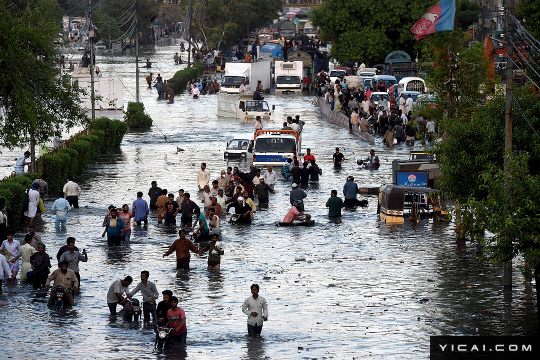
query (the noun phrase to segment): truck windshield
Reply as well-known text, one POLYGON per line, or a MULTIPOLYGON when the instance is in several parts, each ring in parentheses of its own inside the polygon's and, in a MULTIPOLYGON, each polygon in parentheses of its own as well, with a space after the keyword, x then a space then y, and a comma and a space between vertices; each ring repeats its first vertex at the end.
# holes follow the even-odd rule
POLYGON ((298 76, 278 76, 276 80, 276 83, 279 84, 300 84, 300 77, 298 76))
POLYGON ((269 111, 269 109, 268 105, 266 101, 246 101, 246 111, 269 111))
POLYGON ((263 153, 267 152, 276 153, 293 153, 296 149, 296 141, 291 138, 284 138, 277 137, 273 138, 260 138, 256 139, 255 146, 255 153, 263 153))
POLYGON ((225 75, 223 79, 222 86, 237 86, 239 87, 245 79, 243 76, 235 76, 225 75))

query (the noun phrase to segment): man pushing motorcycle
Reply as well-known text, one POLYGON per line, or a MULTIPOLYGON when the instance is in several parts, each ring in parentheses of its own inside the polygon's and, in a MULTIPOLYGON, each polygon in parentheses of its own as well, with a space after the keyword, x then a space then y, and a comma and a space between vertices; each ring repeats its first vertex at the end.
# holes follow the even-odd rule
MULTIPOLYGON (((74 301, 72 291, 77 290, 79 283, 77 278, 73 270, 68 269, 68 262, 65 260, 59 263, 59 268, 52 273, 47 279, 45 286, 46 288, 50 287, 51 282, 54 282, 54 286, 61 286, 65 289, 64 295, 67 305, 72 306, 74 305, 74 301)), ((55 303, 56 297, 51 294, 48 303, 48 307, 52 307, 55 303)))

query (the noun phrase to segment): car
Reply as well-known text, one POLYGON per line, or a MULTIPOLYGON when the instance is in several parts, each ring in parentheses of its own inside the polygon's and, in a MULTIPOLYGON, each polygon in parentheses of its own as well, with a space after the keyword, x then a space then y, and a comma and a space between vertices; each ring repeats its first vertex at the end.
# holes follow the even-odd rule
POLYGON ((437 98, 435 94, 420 94, 417 98, 416 103, 420 106, 426 106, 434 108, 437 108, 438 106, 437 102, 437 98))
POLYGON ((386 86, 386 90, 390 89, 391 86, 397 84, 397 80, 394 76, 386 75, 375 75, 374 77, 373 75, 371 87, 372 89, 376 89, 377 83, 378 85, 381 80, 386 86))
POLYGON ((347 73, 345 70, 339 69, 333 69, 335 70, 331 70, 329 75, 330 79, 330 82, 332 85, 335 84, 336 79, 341 78, 339 77, 347 75, 347 73))
POLYGON ((413 100, 413 106, 417 104, 418 98, 421 94, 420 92, 416 91, 404 91, 400 93, 403 94, 405 99, 407 99, 410 94, 411 96, 411 97, 413 100))
POLYGON ((372 98, 377 105, 378 108, 380 100, 384 98, 384 100, 385 98, 388 102, 390 97, 389 97, 388 93, 384 92, 372 92, 370 96, 370 98, 372 98))
POLYGON ((235 136, 227 142, 227 145, 224 154, 224 159, 233 158, 237 158, 246 159, 253 156, 254 134, 252 133, 248 133, 246 134, 240 134, 235 136))

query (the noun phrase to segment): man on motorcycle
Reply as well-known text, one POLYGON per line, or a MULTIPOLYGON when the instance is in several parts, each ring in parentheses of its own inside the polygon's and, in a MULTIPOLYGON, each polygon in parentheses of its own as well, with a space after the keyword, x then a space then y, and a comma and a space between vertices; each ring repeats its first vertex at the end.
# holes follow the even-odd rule
MULTIPOLYGON (((71 290, 77 290, 79 284, 76 276, 73 270, 68 269, 68 262, 65 260, 59 263, 59 269, 55 270, 47 279, 45 286, 46 288, 50 287, 51 280, 53 281, 55 286, 62 286, 66 290, 64 295, 66 299, 67 305, 73 306, 74 304, 73 296, 71 290)), ((51 295, 48 302, 48 307, 53 307, 56 298, 51 295)))
POLYGON ((163 296, 163 300, 159 303, 157 307, 157 311, 158 325, 161 326, 166 326, 164 325, 168 323, 167 317, 167 313, 168 311, 171 307, 170 303, 170 299, 173 295, 173 294, 171 290, 164 290, 162 293, 163 296))

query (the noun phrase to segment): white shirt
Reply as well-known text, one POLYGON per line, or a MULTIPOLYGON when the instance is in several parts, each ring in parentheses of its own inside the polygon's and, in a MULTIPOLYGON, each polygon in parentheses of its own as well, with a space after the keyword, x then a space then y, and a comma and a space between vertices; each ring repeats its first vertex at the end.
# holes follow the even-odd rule
POLYGON ((369 113, 369 101, 367 100, 365 100, 361 102, 361 105, 363 112, 368 113, 369 113))
POLYGON ((203 199, 204 207, 205 209, 209 207, 211 204, 210 193, 207 193, 205 190, 203 193, 203 199))
POLYGON ((403 111, 404 111, 405 107, 405 104, 406 102, 404 97, 400 97, 399 102, 399 109, 403 111))
POLYGON ((256 175, 252 180, 252 182, 255 186, 256 185, 260 184, 259 176, 256 175))
POLYGON ((0 256, 0 280, 9 279, 11 278, 12 274, 11 270, 8 263, 7 262, 6 258, 4 256, 0 256))
POLYGON ((14 170, 16 174, 23 174, 24 172, 24 165, 22 165, 26 162, 26 158, 25 155, 22 155, 18 157, 18 158, 15 165, 14 170))
POLYGON ((205 186, 209 184, 210 174, 208 170, 206 169, 204 170, 200 169, 197 174, 197 184, 199 188, 199 189, 203 189, 204 187, 205 186))
MULTIPOLYGON (((215 219, 215 225, 216 223, 215 227, 219 227, 220 225, 220 220, 219 216, 215 215, 213 215, 213 219, 215 219)), ((213 222, 212 222, 208 225, 213 226, 213 222)))
POLYGON ((407 98, 405 108, 406 106, 405 111, 405 113, 408 114, 412 109, 413 105, 413 101, 412 96, 411 98, 407 98))
POLYGON ((277 183, 278 177, 277 172, 276 172, 272 170, 272 172, 268 171, 267 170, 263 176, 265 183, 266 183, 271 186, 273 186, 277 183))
POLYGON ((401 118, 404 124, 407 124, 408 120, 407 116, 403 113, 401 114, 401 118))
POLYGON ((264 297, 259 296, 255 300, 252 295, 245 300, 245 301, 242 307, 242 310, 248 317, 247 321, 248 325, 252 325, 263 326, 263 317, 268 317, 268 313, 266 301, 264 297), (251 312, 258 312, 256 317, 251 316, 251 312))
POLYGON ((249 85, 242 84, 239 89, 240 91, 240 93, 249 92, 250 90, 249 85))
POLYGON ((222 196, 217 195, 216 197, 217 201, 218 204, 221 205, 221 206, 223 210, 226 209, 226 197, 224 195, 222 196))
POLYGON ((2 250, 7 249, 10 253, 9 259, 7 260, 10 260, 19 256, 21 246, 19 241, 15 240, 11 243, 7 240, 4 240, 0 246, 0 250, 2 250))
POLYGON ((129 292, 129 286, 122 286, 121 281, 122 280, 116 280, 110 287, 107 294, 107 302, 110 303, 118 303, 119 299, 116 293, 125 294, 123 293, 128 294, 129 292))
POLYGON ((199 91, 198 87, 194 86, 192 90, 192 95, 200 95, 200 91, 199 91))
POLYGON ((81 192, 79 185, 72 181, 69 181, 64 185, 63 190, 64 194, 66 197, 69 196, 80 196, 81 192))
POLYGON ((289 126, 298 134, 300 133, 300 127, 299 125, 295 123, 291 123, 289 126))

